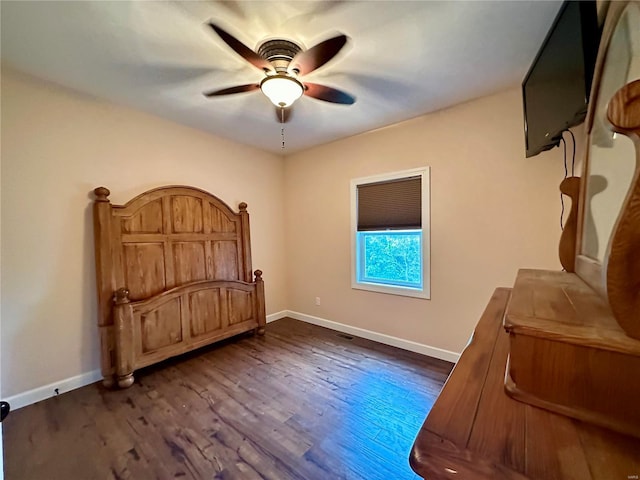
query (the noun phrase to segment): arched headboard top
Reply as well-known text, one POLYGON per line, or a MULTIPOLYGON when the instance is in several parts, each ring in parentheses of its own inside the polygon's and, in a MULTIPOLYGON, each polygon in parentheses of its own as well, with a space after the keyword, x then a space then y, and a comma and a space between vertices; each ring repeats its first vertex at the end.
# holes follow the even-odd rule
MULTIPOLYGON (((207 201, 215 205, 217 209, 225 213, 230 219, 240 214, 235 211, 226 203, 216 196, 204 190, 195 187, 180 185, 170 185, 155 188, 142 193, 128 201, 123 205, 112 205, 113 208, 119 210, 118 215, 130 215, 143 207, 148 203, 165 197, 169 197, 179 195, 197 198, 207 201)), ((93 190, 96 197, 96 201, 109 201, 107 197, 110 195, 110 191, 105 187, 98 187, 93 190)), ((238 207, 240 212, 247 209, 247 203, 241 202, 238 207)))

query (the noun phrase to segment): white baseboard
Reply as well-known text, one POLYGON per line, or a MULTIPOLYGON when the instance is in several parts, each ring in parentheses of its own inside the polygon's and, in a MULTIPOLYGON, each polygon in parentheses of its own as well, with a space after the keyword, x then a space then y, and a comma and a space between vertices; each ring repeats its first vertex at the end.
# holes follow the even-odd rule
MULTIPOLYGON (((100 370, 95 370, 90 372, 85 373, 40 387, 20 393, 4 399, 10 403, 12 411, 46 399, 93 383, 102 379, 102 375, 100 370), (56 393, 55 389, 58 389, 58 393, 56 393)), ((289 312, 286 310, 267 315, 267 323, 286 317, 289 312)))
POLYGON ((23 407, 55 396, 93 383, 102 379, 102 375, 100 370, 94 370, 69 378, 17 394, 3 400, 10 402, 12 411, 23 407))
POLYGON ((269 323, 274 321, 285 317, 289 315, 289 311, 285 310, 279 312, 277 312, 266 316, 266 322, 269 323))
MULTIPOLYGON (((455 363, 459 360, 460 354, 411 341, 348 325, 317 317, 289 310, 285 310, 267 315, 267 323, 286 317, 290 317, 302 321, 381 343, 414 352, 455 363)), ((95 370, 14 395, 5 399, 11 404, 11 409, 15 410, 23 407, 90 384, 102 380, 101 370, 95 370)))
POLYGON ((293 311, 288 311, 286 316, 302 321, 335 330, 355 336, 367 339, 406 350, 436 358, 455 363, 459 360, 461 354, 431 346, 364 329, 301 313, 293 311))

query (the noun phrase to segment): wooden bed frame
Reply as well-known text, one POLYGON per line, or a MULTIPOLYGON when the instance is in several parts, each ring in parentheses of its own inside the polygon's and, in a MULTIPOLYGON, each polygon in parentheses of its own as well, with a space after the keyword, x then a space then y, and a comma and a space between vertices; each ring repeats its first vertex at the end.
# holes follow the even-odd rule
POLYGON ((260 269, 252 278, 250 243, 249 216, 246 203, 240 203, 238 214, 216 197, 202 190, 184 186, 168 186, 147 191, 121 206, 111 204, 108 198, 110 191, 104 187, 95 188, 94 225, 98 303, 98 323, 101 342, 101 367, 105 386, 125 388, 133 384, 135 370, 183 353, 247 331, 264 334, 266 322, 264 288, 260 269))

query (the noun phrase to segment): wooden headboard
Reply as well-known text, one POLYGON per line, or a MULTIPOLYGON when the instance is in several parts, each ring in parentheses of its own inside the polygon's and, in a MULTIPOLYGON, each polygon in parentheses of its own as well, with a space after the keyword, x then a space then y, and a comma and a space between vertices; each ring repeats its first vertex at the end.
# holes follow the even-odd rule
MULTIPOLYGON (((255 282, 252 276, 249 223, 246 203, 240 203, 238 214, 215 196, 197 188, 182 186, 168 186, 147 191, 121 206, 111 204, 108 198, 110 191, 104 187, 95 188, 94 226, 99 314, 98 323, 100 331, 105 384, 114 376, 118 353, 114 332, 114 293, 120 289, 126 289, 126 302, 147 301, 170 290, 200 282, 236 282, 237 288, 233 298, 239 298, 233 312, 244 322, 255 321, 263 334, 265 321, 263 285, 260 271, 256 271, 255 282), (248 285, 260 284, 257 292, 252 292, 248 285)), ((218 338, 230 335, 218 330, 213 337, 218 338)), ((183 346, 171 350, 179 353, 191 349, 183 346)), ((175 327, 184 332, 186 326, 175 327)))

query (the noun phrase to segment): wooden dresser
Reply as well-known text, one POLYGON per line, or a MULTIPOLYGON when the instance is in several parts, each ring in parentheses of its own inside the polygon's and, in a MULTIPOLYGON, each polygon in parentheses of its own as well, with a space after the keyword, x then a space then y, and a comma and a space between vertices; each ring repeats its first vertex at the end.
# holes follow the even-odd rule
POLYGON ((587 480, 591 479, 624 480, 640 478, 640 439, 627 436, 514 400, 505 393, 505 375, 509 346, 509 335, 503 327, 503 319, 512 291, 508 288, 497 288, 493 294, 485 311, 477 325, 471 340, 451 374, 418 434, 410 455, 410 463, 414 471, 428 480, 486 479, 587 480))

